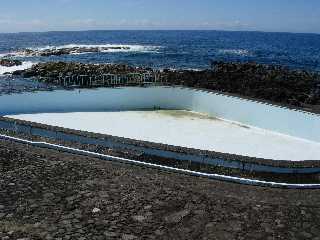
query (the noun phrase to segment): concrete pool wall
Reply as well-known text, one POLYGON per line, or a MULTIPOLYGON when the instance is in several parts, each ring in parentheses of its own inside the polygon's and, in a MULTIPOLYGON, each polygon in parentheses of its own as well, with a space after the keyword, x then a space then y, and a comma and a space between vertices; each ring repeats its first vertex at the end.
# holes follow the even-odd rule
POLYGON ((0 96, 0 116, 10 115, 38 113, 73 112, 108 111, 116 111, 159 108, 166 109, 183 109, 207 114, 210 116, 237 122, 243 124, 265 129, 288 135, 313 141, 320 142, 320 115, 300 111, 240 98, 197 89, 177 87, 150 87, 146 88, 132 87, 124 87, 122 88, 101 88, 97 89, 65 90, 59 90, 48 92, 44 91, 19 94, 5 95, 0 96))

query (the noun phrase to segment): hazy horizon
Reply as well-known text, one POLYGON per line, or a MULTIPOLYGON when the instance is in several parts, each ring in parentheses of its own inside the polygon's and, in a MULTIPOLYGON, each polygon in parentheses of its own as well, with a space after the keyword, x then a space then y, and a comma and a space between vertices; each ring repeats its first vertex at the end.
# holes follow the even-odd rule
POLYGON ((143 31, 172 31, 194 31, 223 32, 246 32, 267 33, 277 33, 282 34, 280 33, 291 34, 305 34, 316 35, 320 35, 320 31, 319 33, 315 32, 295 32, 277 31, 273 31, 253 30, 233 30, 213 29, 85 29, 81 30, 53 30, 33 31, 27 31, 7 32, 0 32, 0 34, 9 34, 40 33, 44 33, 65 32, 97 32, 102 31, 100 32, 107 31, 113 31, 115 32, 120 31, 118 32, 125 31, 138 31, 136 32, 143 31))

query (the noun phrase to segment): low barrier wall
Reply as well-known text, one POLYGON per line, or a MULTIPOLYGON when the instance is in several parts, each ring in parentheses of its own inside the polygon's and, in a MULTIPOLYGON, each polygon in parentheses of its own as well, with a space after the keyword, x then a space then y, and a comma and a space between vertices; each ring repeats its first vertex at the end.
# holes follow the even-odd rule
POLYGON ((166 171, 174 172, 178 173, 187 174, 192 176, 203 177, 218 180, 236 183, 250 185, 266 187, 280 188, 293 189, 320 189, 320 184, 295 184, 287 183, 271 182, 251 179, 224 175, 199 172, 171 167, 149 163, 128 159, 107 155, 97 153, 63 146, 44 142, 36 142, 0 134, 0 139, 11 141, 18 143, 26 144, 38 147, 56 150, 74 154, 98 158, 103 160, 134 165, 146 167, 150 168, 154 168, 166 171))

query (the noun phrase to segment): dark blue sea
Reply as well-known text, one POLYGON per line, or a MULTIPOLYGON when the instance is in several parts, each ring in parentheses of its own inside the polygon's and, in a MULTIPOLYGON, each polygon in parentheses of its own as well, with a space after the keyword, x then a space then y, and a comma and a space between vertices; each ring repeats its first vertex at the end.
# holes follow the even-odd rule
POLYGON ((192 69, 204 69, 210 67, 210 60, 240 62, 254 61, 259 63, 283 65, 296 69, 303 69, 315 71, 320 71, 320 35, 312 34, 273 33, 257 32, 237 32, 215 31, 85 31, 81 32, 62 32, 30 33, 0 34, 0 57, 11 52, 13 58, 21 59, 28 64, 50 61, 75 61, 89 63, 122 63, 139 66, 145 66, 157 68, 192 69), (21 50, 27 48, 37 49, 60 48, 71 46, 97 46, 129 46, 128 50, 115 50, 95 53, 77 54, 49 57, 29 57, 17 54, 21 50))

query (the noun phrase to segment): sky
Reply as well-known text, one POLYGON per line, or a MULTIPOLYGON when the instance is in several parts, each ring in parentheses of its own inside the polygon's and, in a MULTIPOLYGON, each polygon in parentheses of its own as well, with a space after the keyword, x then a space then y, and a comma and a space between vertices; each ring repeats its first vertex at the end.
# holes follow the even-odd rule
POLYGON ((314 0, 13 0, 7 1, 1 0, 0 7, 0 32, 27 32, 76 30, 141 29, 171 29, 227 30, 244 31, 299 32, 320 33, 320 0, 314 0))

